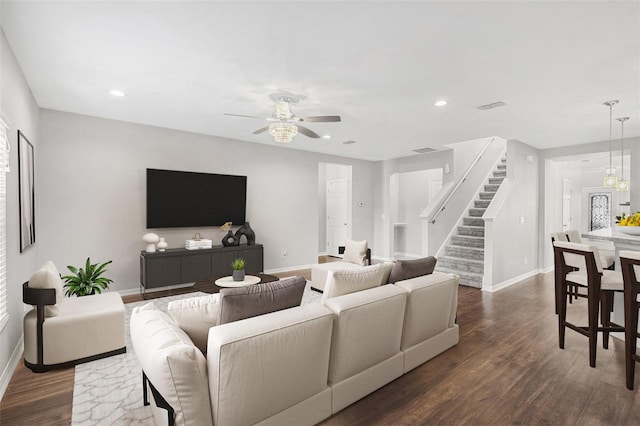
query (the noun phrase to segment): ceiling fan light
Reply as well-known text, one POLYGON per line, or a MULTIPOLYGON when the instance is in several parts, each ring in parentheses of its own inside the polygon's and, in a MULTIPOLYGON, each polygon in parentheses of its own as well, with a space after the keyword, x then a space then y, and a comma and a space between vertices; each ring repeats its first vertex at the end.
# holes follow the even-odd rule
POLYGON ((284 143, 290 143, 297 134, 298 130, 297 126, 293 124, 284 122, 277 122, 279 123, 274 123, 269 126, 269 134, 273 137, 275 142, 284 143))

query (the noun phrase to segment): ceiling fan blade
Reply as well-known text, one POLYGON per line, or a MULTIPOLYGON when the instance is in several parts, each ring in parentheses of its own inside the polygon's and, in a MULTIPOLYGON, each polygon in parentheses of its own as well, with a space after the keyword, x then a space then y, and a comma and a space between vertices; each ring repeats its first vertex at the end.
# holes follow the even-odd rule
POLYGON ((260 134, 268 130, 269 128, 269 126, 268 126, 261 128, 254 131, 253 134, 260 134))
POLYGON ((311 138, 320 138, 320 136, 316 133, 309 129, 303 126, 299 125, 297 125, 299 133, 300 133, 311 138))
POLYGON ((279 121, 279 120, 272 118, 262 117, 246 115, 238 114, 224 113, 224 115, 231 116, 246 118, 250 118, 263 120, 268 121, 279 121))
POLYGON ((342 117, 335 115, 331 116, 316 116, 302 117, 298 118, 299 121, 312 122, 340 122, 342 117))

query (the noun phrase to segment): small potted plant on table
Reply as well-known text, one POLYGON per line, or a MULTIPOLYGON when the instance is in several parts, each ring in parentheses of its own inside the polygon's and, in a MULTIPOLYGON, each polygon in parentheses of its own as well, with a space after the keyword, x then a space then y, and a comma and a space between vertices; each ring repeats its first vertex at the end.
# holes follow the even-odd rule
POLYGON ((245 262, 243 258, 237 258, 232 262, 233 274, 233 281, 243 281, 245 277, 245 273, 244 269, 245 265, 245 262))

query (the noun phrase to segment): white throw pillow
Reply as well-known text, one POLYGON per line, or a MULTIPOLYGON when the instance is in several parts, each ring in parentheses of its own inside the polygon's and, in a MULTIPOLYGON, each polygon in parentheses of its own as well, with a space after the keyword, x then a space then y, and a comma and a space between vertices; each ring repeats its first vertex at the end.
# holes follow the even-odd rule
POLYGON ((56 294, 56 305, 51 305, 45 306, 45 317, 52 317, 58 315, 58 308, 57 303, 60 303, 63 298, 63 290, 62 281, 55 265, 50 261, 48 261, 39 269, 33 273, 29 280, 28 286, 32 288, 49 289, 54 289, 56 294))
MULTIPOLYGON (((141 307, 134 308, 130 320, 130 331, 133 347, 140 365, 152 384, 175 410, 175 423, 190 425, 212 425, 206 360, 203 354, 193 343, 186 333, 182 331, 169 315, 157 309, 152 302, 141 307)), ((153 401, 151 393, 149 397, 153 401)))
POLYGON ((367 240, 360 241, 346 240, 345 245, 345 250, 344 254, 343 259, 346 262, 354 263, 360 265, 366 265, 366 256, 368 245, 367 240))
POLYGON ((378 264, 355 269, 346 269, 333 271, 329 271, 324 291, 323 290, 322 302, 330 298, 339 296, 371 288, 380 286, 388 266, 384 264, 378 264))
POLYGON ((191 339, 196 346, 205 354, 207 345, 209 329, 216 325, 217 318, 219 313, 219 294, 210 294, 210 295, 178 300, 169 303, 167 309, 168 312, 178 325, 191 339))

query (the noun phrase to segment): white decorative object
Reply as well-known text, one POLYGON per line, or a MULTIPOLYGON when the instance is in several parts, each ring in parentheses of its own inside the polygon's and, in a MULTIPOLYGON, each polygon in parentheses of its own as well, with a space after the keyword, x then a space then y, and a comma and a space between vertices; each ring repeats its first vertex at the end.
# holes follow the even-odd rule
POLYGON ((163 252, 168 246, 169 245, 165 242, 165 238, 160 236, 159 241, 157 244, 157 247, 158 251, 163 252))
POLYGON ((208 249, 212 248, 212 240, 208 239, 203 239, 195 240, 191 239, 193 240, 186 240, 185 247, 186 249, 191 250, 204 249, 208 249))
POLYGON ((147 245, 147 246, 145 250, 147 253, 151 253, 156 252, 156 248, 155 244, 158 243, 159 239, 160 239, 158 235, 154 233, 147 233, 142 237, 143 243, 144 241, 147 245))

